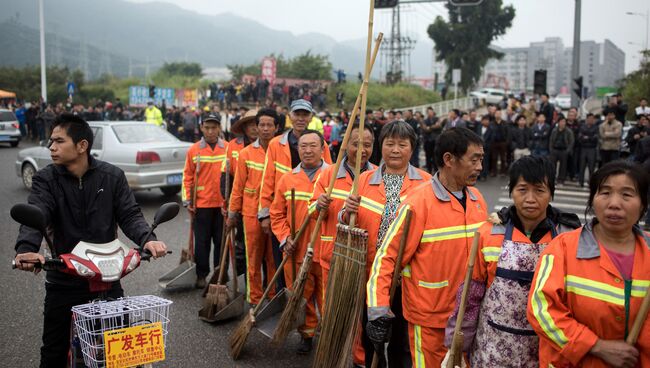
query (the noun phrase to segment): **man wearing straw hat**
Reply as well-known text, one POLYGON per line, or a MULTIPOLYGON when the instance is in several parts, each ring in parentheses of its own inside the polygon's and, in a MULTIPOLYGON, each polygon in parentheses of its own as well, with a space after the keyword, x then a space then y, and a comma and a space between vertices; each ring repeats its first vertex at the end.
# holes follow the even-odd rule
MULTIPOLYGON (((311 103, 303 99, 292 101, 291 107, 290 118, 292 122, 292 129, 273 139, 269 144, 266 154, 264 169, 260 191, 260 198, 258 212, 258 219, 261 223, 262 230, 267 234, 272 234, 270 216, 270 208, 274 198, 276 189, 279 182, 283 175, 289 172, 301 162, 298 152, 298 140, 307 127, 313 116, 313 109, 311 103)), ((276 266, 280 264, 281 260, 281 255, 278 249, 278 239, 274 239, 274 247, 273 247, 276 266)), ((326 142, 322 160, 331 165, 331 158, 328 146, 326 142)))
MULTIPOLYGON (((299 270, 306 253, 309 236, 315 230, 313 222, 299 239, 292 239, 290 221, 291 217, 295 216, 295 223, 302 223, 309 215, 310 207, 312 211, 316 208, 309 205, 314 186, 322 170, 329 166, 322 158, 326 147, 324 138, 320 132, 313 130, 305 130, 299 139, 298 148, 301 161, 293 170, 282 177, 277 185, 274 199, 270 209, 271 225, 276 238, 280 241, 280 249, 288 256, 295 255, 295 266, 290 259, 285 265, 284 274, 286 285, 294 285, 292 269, 299 270), (292 213, 291 197, 293 192, 295 200, 295 213, 292 213)), ((320 245, 318 241, 314 246, 314 255, 312 264, 302 296, 307 300, 305 323, 297 328, 302 338, 298 353, 307 355, 312 349, 312 340, 318 324, 315 303, 320 308, 319 314, 323 316, 323 294, 321 276, 321 268, 319 263, 320 245)))
POLYGON ((257 211, 259 199, 259 192, 266 151, 269 143, 274 136, 279 124, 278 114, 272 109, 261 109, 252 119, 248 118, 252 113, 250 112, 231 127, 233 132, 245 132, 250 131, 250 126, 255 125, 258 139, 240 151, 234 178, 230 199, 227 225, 230 229, 242 221, 247 268, 247 301, 253 306, 258 304, 262 295, 262 276, 261 271, 263 263, 266 264, 267 281, 276 270, 269 236, 263 233, 257 218, 257 211))
POLYGON ((435 154, 436 165, 440 168, 430 181, 414 189, 403 202, 375 257, 367 287, 368 323, 366 327, 367 334, 374 344, 381 344, 387 339, 394 315, 391 310, 389 292, 393 273, 402 271, 402 300, 403 314, 408 323, 409 340, 412 362, 415 367, 440 367, 447 350, 444 345, 444 333, 448 318, 454 308, 456 292, 463 278, 473 235, 487 218, 487 205, 479 191, 473 188, 482 169, 483 143, 479 136, 465 128, 452 128, 442 133, 437 142, 435 154), (395 264, 403 231, 407 210, 411 211, 412 220, 407 236, 401 265, 395 264))

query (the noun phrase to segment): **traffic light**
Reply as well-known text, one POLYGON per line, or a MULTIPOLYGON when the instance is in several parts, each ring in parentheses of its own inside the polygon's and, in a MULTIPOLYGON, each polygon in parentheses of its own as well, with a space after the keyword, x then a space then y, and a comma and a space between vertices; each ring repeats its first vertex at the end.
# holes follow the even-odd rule
POLYGON ((398 0, 375 0, 375 6, 374 4, 375 9, 390 8, 392 8, 398 5, 398 0))
POLYGON ((155 85, 149 85, 149 96, 150 98, 154 98, 155 96, 155 85))
POLYGON ((575 81, 576 86, 573 90, 580 100, 583 96, 583 78, 584 77, 580 76, 573 80, 575 81))
POLYGON ((534 73, 534 94, 538 94, 538 95, 546 92, 547 78, 547 71, 545 70, 535 70, 534 73))

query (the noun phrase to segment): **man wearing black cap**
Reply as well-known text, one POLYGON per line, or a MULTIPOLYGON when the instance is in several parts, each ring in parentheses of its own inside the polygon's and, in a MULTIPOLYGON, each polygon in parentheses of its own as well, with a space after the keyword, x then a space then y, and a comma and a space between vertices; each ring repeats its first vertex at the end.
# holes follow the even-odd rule
POLYGON ((221 133, 220 115, 209 114, 201 123, 200 129, 203 135, 200 141, 193 144, 187 152, 183 178, 182 198, 183 204, 189 211, 193 225, 195 241, 195 256, 197 277, 196 288, 204 288, 206 284, 205 279, 210 272, 209 259, 212 241, 215 247, 213 261, 214 266, 218 265, 220 252, 220 243, 223 220, 221 209, 224 205, 224 199, 220 189, 222 166, 226 159, 226 145, 220 137, 221 133))

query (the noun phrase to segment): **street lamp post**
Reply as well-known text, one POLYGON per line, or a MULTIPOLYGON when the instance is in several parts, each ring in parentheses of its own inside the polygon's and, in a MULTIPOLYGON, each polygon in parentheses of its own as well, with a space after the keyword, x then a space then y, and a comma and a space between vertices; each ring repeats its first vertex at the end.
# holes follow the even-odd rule
POLYGON ((45 42, 44 19, 43 0, 39 0, 39 14, 40 36, 40 52, 41 74, 41 93, 42 101, 44 104, 47 100, 46 68, 45 51, 45 42))
POLYGON ((627 15, 634 15, 639 16, 643 18, 645 18, 646 22, 645 43, 644 49, 648 51, 648 36, 650 28, 650 9, 648 9, 645 14, 636 12, 626 12, 627 15))

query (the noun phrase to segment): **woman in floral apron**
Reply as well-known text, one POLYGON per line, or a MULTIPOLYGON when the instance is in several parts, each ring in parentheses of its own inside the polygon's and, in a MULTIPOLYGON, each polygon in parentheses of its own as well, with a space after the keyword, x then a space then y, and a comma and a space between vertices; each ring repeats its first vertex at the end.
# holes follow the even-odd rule
MULTIPOLYGON (((537 156, 526 156, 513 163, 510 172, 509 193, 515 204, 492 215, 491 221, 479 228, 480 238, 478 256, 474 269, 466 311, 462 325, 464 334, 464 348, 468 353, 471 367, 538 367, 538 337, 527 322, 526 311, 529 292, 537 261, 548 243, 560 233, 578 228, 581 224, 576 214, 563 213, 549 205, 555 189, 555 171, 551 163, 545 158, 537 156)), ((458 304, 449 321, 446 332, 446 344, 451 342, 458 309, 458 304)), ((461 284, 456 304, 460 299, 461 284)))

